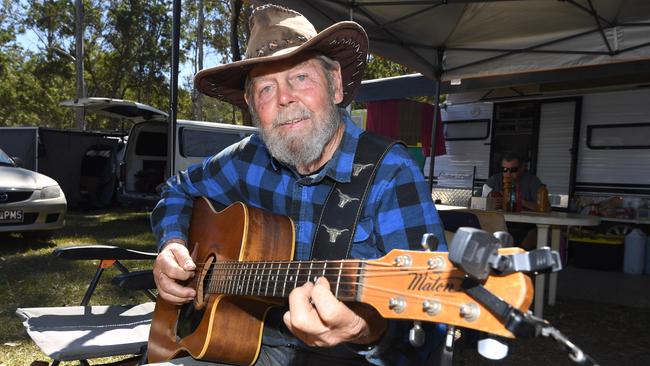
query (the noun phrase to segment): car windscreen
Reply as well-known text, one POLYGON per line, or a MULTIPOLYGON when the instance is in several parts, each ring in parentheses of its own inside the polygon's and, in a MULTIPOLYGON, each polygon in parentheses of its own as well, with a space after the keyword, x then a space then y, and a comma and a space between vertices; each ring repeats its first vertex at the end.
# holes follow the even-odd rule
POLYGON ((7 165, 14 166, 13 160, 2 150, 0 148, 0 165, 7 165))

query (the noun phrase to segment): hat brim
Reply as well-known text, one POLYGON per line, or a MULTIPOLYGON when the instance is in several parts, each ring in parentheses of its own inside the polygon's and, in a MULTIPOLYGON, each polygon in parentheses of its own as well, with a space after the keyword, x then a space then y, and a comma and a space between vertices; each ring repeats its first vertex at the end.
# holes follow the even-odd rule
POLYGON ((344 96, 342 102, 338 105, 345 106, 351 102, 362 79, 367 56, 368 44, 368 38, 362 27, 355 22, 349 21, 335 23, 301 45, 289 51, 284 50, 272 55, 252 58, 201 70, 194 76, 194 86, 201 92, 207 95, 230 103, 246 110, 247 106, 244 97, 244 86, 247 75, 254 66, 289 59, 306 51, 317 51, 340 63, 341 69, 344 96))

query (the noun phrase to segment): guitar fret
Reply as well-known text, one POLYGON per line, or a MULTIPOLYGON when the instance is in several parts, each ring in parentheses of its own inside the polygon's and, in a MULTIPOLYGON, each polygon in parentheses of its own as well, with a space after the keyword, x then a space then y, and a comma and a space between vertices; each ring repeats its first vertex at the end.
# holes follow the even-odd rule
POLYGON ((224 292, 229 294, 230 292, 231 294, 231 287, 232 283, 231 278, 231 270, 230 265, 229 263, 225 265, 225 269, 224 267, 226 277, 225 290, 224 292))
POLYGON ((223 263, 221 263, 217 266, 219 266, 219 271, 221 275, 220 276, 219 283, 217 288, 217 292, 222 293, 224 292, 225 276, 225 271, 223 267, 223 263))
POLYGON ((340 261, 339 264, 339 269, 336 284, 334 296, 338 298, 339 294, 339 289, 342 271, 343 265, 343 261, 340 261))
POLYGON ((248 292, 248 291, 251 279, 252 272, 252 268, 253 264, 245 263, 245 268, 246 268, 244 277, 246 282, 245 283, 244 290, 247 294, 248 292))
POLYGON ((287 269, 285 271, 283 284, 282 297, 285 297, 286 288, 287 280, 288 275, 289 263, 287 265, 287 269))
POLYGON ((297 270, 295 276, 294 285, 293 289, 297 288, 299 273, 300 275, 301 263, 302 262, 298 262, 297 270))
MULTIPOLYGON (((276 293, 277 284, 279 277, 279 263, 278 265, 278 270, 277 270, 275 275, 273 278, 273 284, 274 282, 272 296, 277 296, 276 293)), ((271 271, 273 268, 273 264, 271 264, 271 271)))
POLYGON ((239 285, 239 277, 241 274, 241 266, 238 266, 236 263, 232 265, 235 271, 234 270, 233 280, 232 282, 234 287, 235 295, 239 295, 239 291, 241 288, 239 285))
POLYGON ((253 293, 257 295, 260 295, 261 281, 262 277, 260 274, 260 263, 257 263, 256 271, 255 276, 255 282, 253 288, 253 293), (255 290, 255 286, 257 286, 257 291, 255 290))
POLYGON ((220 273, 221 266, 217 264, 215 264, 214 269, 215 273, 214 278, 214 286, 211 292, 212 293, 222 292, 221 291, 222 277, 220 273))
POLYGON ((233 264, 234 263, 230 263, 230 271, 229 269, 230 276, 229 274, 230 279, 229 292, 231 294, 235 294, 236 286, 235 288, 236 272, 235 274, 236 269, 233 264))
MULTIPOLYGON (((261 295, 262 280, 263 280, 264 271, 262 268, 262 272, 261 276, 258 272, 257 276, 258 286, 257 295, 261 295)), ((259 264, 258 267, 259 269, 259 264)))
POLYGON ((238 290, 237 284, 238 286, 239 267, 234 263, 231 264, 232 282, 232 288, 231 292, 236 295, 238 290))
MULTIPOLYGON (((268 292, 268 288, 270 280, 270 270, 269 273, 265 278, 265 288, 264 295, 267 296, 268 292)), ((266 265, 267 263, 265 261, 263 268, 263 276, 266 269, 266 265)))
POLYGON ((234 266, 236 268, 235 285, 236 290, 235 291, 236 294, 243 294, 245 290, 247 275, 249 272, 249 267, 251 264, 247 262, 242 262, 240 263, 235 263, 234 266))
MULTIPOLYGON (((307 276, 307 282, 310 282, 311 281, 310 277, 311 278, 312 269, 313 265, 313 261, 310 261, 309 270, 307 276)), ((313 282, 315 283, 315 278, 313 282)))

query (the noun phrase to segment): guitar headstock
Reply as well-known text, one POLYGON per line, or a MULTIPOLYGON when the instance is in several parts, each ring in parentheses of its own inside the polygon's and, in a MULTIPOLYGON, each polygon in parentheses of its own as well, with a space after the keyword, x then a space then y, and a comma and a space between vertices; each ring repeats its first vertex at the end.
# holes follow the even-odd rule
MULTIPOLYGON (((394 250, 378 260, 367 261, 360 287, 360 301, 372 305, 384 318, 425 321, 444 323, 478 330, 510 338, 515 337, 507 330, 496 316, 464 292, 460 287, 464 277, 464 272, 453 265, 449 260, 447 252, 428 252, 401 250, 394 250)), ((526 312, 532 302, 533 288, 531 279, 522 272, 499 276, 490 275, 483 285, 491 292, 514 307, 526 312)), ((518 248, 499 249, 500 254, 511 254, 524 251, 518 248)))

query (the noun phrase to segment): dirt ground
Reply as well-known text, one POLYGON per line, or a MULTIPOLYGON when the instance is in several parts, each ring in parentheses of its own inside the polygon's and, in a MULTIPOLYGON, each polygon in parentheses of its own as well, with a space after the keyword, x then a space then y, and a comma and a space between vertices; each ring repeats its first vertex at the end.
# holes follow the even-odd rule
MULTIPOLYGON (((545 308, 544 317, 579 347, 601 365, 650 366, 650 309, 642 308, 634 308, 579 300, 558 298, 556 306, 545 308)), ((534 338, 536 339, 514 340, 509 343, 509 355, 501 361, 492 361, 481 357, 474 348, 461 347, 455 354, 453 365, 458 366, 493 365, 511 366, 528 365, 576 365, 562 348, 549 338, 534 338)))

